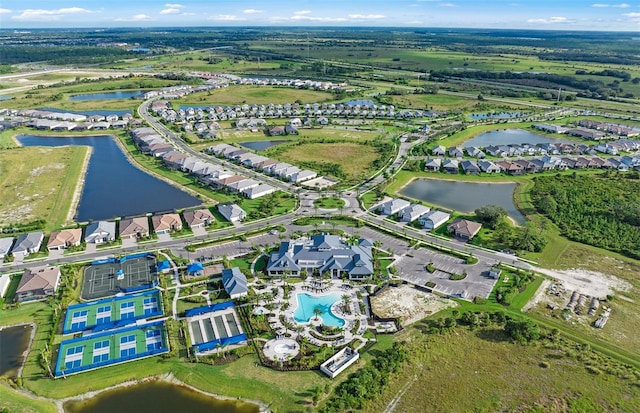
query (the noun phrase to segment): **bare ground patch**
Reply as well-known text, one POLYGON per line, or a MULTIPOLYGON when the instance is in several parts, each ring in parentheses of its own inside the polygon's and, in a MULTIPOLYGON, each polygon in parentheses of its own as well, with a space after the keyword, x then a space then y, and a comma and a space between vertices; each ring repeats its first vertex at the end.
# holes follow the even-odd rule
POLYGON ((615 276, 594 271, 590 271, 581 269, 557 270, 540 269, 535 270, 563 282, 567 290, 575 290, 583 294, 594 297, 603 297, 614 294, 617 291, 627 291, 632 289, 632 284, 615 276))
POLYGON ((372 311, 377 315, 384 318, 394 318, 401 317, 403 325, 408 325, 444 309, 450 307, 458 306, 454 301, 445 299, 433 294, 421 291, 407 285, 389 288, 380 294, 371 298, 372 311))

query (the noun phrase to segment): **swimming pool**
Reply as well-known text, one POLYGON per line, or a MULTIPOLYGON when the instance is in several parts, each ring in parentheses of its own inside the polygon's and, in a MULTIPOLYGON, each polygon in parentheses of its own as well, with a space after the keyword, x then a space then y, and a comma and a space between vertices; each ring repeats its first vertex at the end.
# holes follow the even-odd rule
POLYGON ((340 296, 336 293, 320 296, 314 296, 304 293, 297 293, 297 299, 298 305, 293 315, 296 322, 304 323, 309 322, 311 318, 315 317, 314 310, 315 308, 319 307, 322 311, 321 317, 324 325, 332 327, 341 327, 345 325, 345 320, 334 315, 331 311, 331 306, 336 302, 341 300, 340 296))

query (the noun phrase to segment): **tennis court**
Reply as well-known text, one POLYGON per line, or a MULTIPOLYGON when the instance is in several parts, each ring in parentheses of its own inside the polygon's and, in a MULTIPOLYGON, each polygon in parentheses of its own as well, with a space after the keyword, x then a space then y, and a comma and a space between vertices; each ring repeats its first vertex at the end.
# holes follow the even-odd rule
POLYGON ((163 314, 161 306, 162 301, 160 291, 154 289, 135 293, 72 305, 67 309, 63 326, 63 333, 68 334, 86 331, 96 332, 133 323, 141 319, 159 316, 163 314))
POLYGON ((138 254, 117 259, 113 258, 94 262, 84 270, 83 284, 81 296, 84 300, 92 300, 112 296, 124 292, 124 293, 138 291, 151 288, 158 284, 158 274, 155 255, 151 254, 138 254))
POLYGON ((73 374, 106 366, 135 360, 169 351, 165 322, 160 321, 116 330, 110 330, 97 334, 68 340, 61 342, 58 353, 55 375, 57 377, 73 374))
POLYGON ((192 342, 196 350, 200 353, 206 353, 228 345, 245 344, 247 339, 243 332, 237 317, 233 303, 230 301, 224 303, 187 310, 185 313, 192 342))

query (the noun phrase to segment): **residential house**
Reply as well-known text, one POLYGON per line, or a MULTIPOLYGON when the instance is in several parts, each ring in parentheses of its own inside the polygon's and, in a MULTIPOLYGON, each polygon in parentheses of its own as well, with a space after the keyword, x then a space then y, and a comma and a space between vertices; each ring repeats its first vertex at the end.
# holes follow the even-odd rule
POLYGON ((191 210, 183 212, 183 217, 188 226, 193 230, 195 228, 203 228, 207 227, 213 223, 215 219, 212 213, 208 209, 204 208, 203 209, 191 210))
POLYGON ((464 241, 468 241, 474 237, 478 233, 483 226, 479 223, 475 222, 464 219, 458 218, 452 223, 447 227, 448 232, 452 233, 457 238, 464 241))
POLYGON ((15 295, 15 301, 20 302, 43 299, 50 296, 53 296, 59 285, 61 274, 59 268, 45 266, 25 270, 17 288, 15 295))
POLYGON ((286 134, 286 132, 285 127, 281 126, 274 126, 268 129, 268 131, 270 136, 282 136, 286 134))
POLYGON ((497 167, 498 166, 506 173, 512 175, 523 175, 525 172, 524 168, 520 165, 519 164, 507 161, 500 161, 496 162, 497 167))
POLYGON ((175 169, 180 169, 182 163, 185 159, 190 157, 184 153, 174 150, 171 151, 165 153, 161 156, 163 161, 168 168, 175 169))
POLYGON ((540 123, 536 124, 532 125, 532 127, 538 130, 539 130, 550 133, 555 133, 562 134, 566 133, 567 129, 559 125, 540 123))
POLYGON ((378 206, 378 210, 384 214, 389 215, 393 215, 397 214, 403 210, 411 205, 409 201, 403 200, 404 199, 395 198, 383 203, 378 206))
POLYGON ((110 242, 115 240, 116 236, 116 226, 115 222, 109 221, 96 221, 98 222, 93 222, 87 225, 85 232, 85 242, 88 244, 100 244, 110 242))
POLYGON ((337 236, 324 234, 290 241, 282 242, 278 251, 272 254, 267 265, 267 273, 271 276, 280 276, 285 275, 298 276, 303 270, 308 274, 328 274, 335 278, 346 275, 352 280, 362 280, 372 277, 373 269, 371 243, 359 241, 357 245, 349 245, 337 236))
POLYGON ((14 240, 13 236, 8 238, 0 238, 0 259, 3 259, 6 255, 10 254, 12 245, 13 245, 14 240))
POLYGON ((246 277, 238 267, 234 267, 229 269, 224 269, 222 272, 222 280, 223 286, 225 290, 229 295, 233 299, 241 297, 246 296, 248 292, 247 281, 246 277))
POLYGON ((44 234, 41 232, 35 232, 33 233, 23 234, 18 237, 12 251, 14 257, 22 258, 27 256, 32 253, 36 253, 40 250, 42 243, 44 239, 44 234))
POLYGON ((482 172, 491 173, 500 173, 501 171, 500 167, 491 161, 483 160, 482 160, 477 163, 482 172))
POLYGON ((121 219, 119 226, 119 234, 121 239, 133 239, 147 237, 149 236, 149 225, 147 217, 137 217, 129 219, 121 219))
POLYGON ((272 193, 276 191, 276 188, 266 184, 261 184, 255 187, 248 188, 242 191, 243 195, 250 199, 255 199, 272 193))
POLYGON ((442 161, 442 159, 438 158, 430 158, 425 161, 425 171, 438 172, 439 172, 441 167, 442 161))
POLYGON ((303 170, 294 174, 289 177, 290 182, 297 183, 312 179, 317 177, 317 173, 313 171, 307 170, 303 170))
POLYGON ((423 215, 430 211, 430 208, 420 204, 413 204, 408 207, 402 210, 399 214, 403 222, 412 222, 419 218, 423 215))
POLYGON ((155 234, 168 234, 172 231, 178 231, 182 230, 182 222, 179 214, 175 213, 167 213, 169 214, 156 215, 152 216, 152 222, 155 234))
POLYGON ((442 168, 446 173, 455 174, 459 173, 459 161, 455 159, 445 159, 442 165, 442 168))
POLYGON ((433 156, 445 156, 446 152, 446 147, 445 147, 441 145, 437 145, 432 148, 431 152, 433 156))
POLYGON ((465 174, 470 174, 479 175, 481 171, 481 170, 476 161, 470 160, 463 160, 460 164, 465 174))
POLYGON ((419 222, 422 227, 428 231, 436 229, 442 225, 450 219, 450 214, 442 211, 436 210, 432 210, 419 218, 419 222))
POLYGON ((246 212, 236 204, 218 204, 217 208, 219 213, 228 221, 233 223, 234 222, 240 222, 246 218, 246 212))
POLYGON ((231 184, 227 185, 227 187, 230 191, 237 192, 241 192, 247 189, 259 186, 260 184, 261 183, 253 179, 247 178, 249 179, 246 179, 231 183, 231 184))
POLYGON ((460 147, 450 147, 448 150, 448 154, 450 157, 461 158, 464 156, 464 153, 462 148, 460 147))

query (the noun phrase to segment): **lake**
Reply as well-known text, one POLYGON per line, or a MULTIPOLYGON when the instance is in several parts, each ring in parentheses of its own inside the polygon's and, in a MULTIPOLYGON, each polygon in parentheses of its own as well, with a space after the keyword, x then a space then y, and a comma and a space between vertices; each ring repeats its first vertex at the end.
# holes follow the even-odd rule
POLYGON ((56 108, 51 108, 45 107, 43 108, 38 108, 38 110, 53 112, 58 113, 70 113, 83 115, 87 116, 98 115, 103 116, 114 115, 121 116, 125 114, 129 114, 132 112, 129 110, 113 110, 103 109, 97 110, 79 111, 75 111, 56 108))
POLYGON ((264 140, 260 141, 239 142, 241 146, 248 148, 252 150, 259 151, 265 150, 271 147, 287 142, 286 140, 264 140))
POLYGON ((258 413, 259 409, 258 405, 231 400, 222 400, 199 393, 189 388, 160 381, 150 381, 138 385, 107 391, 85 401, 71 401, 64 404, 64 410, 68 413, 103 413, 122 412, 151 413, 163 412, 216 413, 258 413))
POLYGON ((464 142, 463 146, 467 147, 471 146, 480 147, 484 147, 494 145, 528 144, 553 143, 570 143, 570 140, 549 138, 548 137, 520 129, 506 129, 502 130, 495 130, 482 133, 469 140, 464 142))
POLYGON ((25 351, 28 349, 30 337, 33 328, 29 325, 22 325, 13 327, 0 327, 0 376, 16 376, 24 360, 25 351))
POLYGON ((431 179, 416 179, 402 189, 400 194, 459 212, 471 212, 483 206, 491 204, 498 205, 504 208, 510 217, 520 224, 526 222, 525 218, 516 207, 513 200, 514 191, 516 187, 516 183, 484 183, 431 179))
POLYGON ((77 101, 98 100, 121 99, 128 99, 137 97, 145 93, 139 90, 137 91, 123 91, 105 92, 86 94, 73 95, 69 97, 69 101, 77 101))
POLYGON ((85 178, 84 187, 75 217, 75 221, 82 222, 165 211, 195 206, 201 203, 197 198, 133 166, 117 144, 114 137, 109 135, 78 137, 47 137, 27 135, 20 135, 16 137, 23 146, 40 146, 55 147, 71 145, 91 146, 93 151, 85 178))

